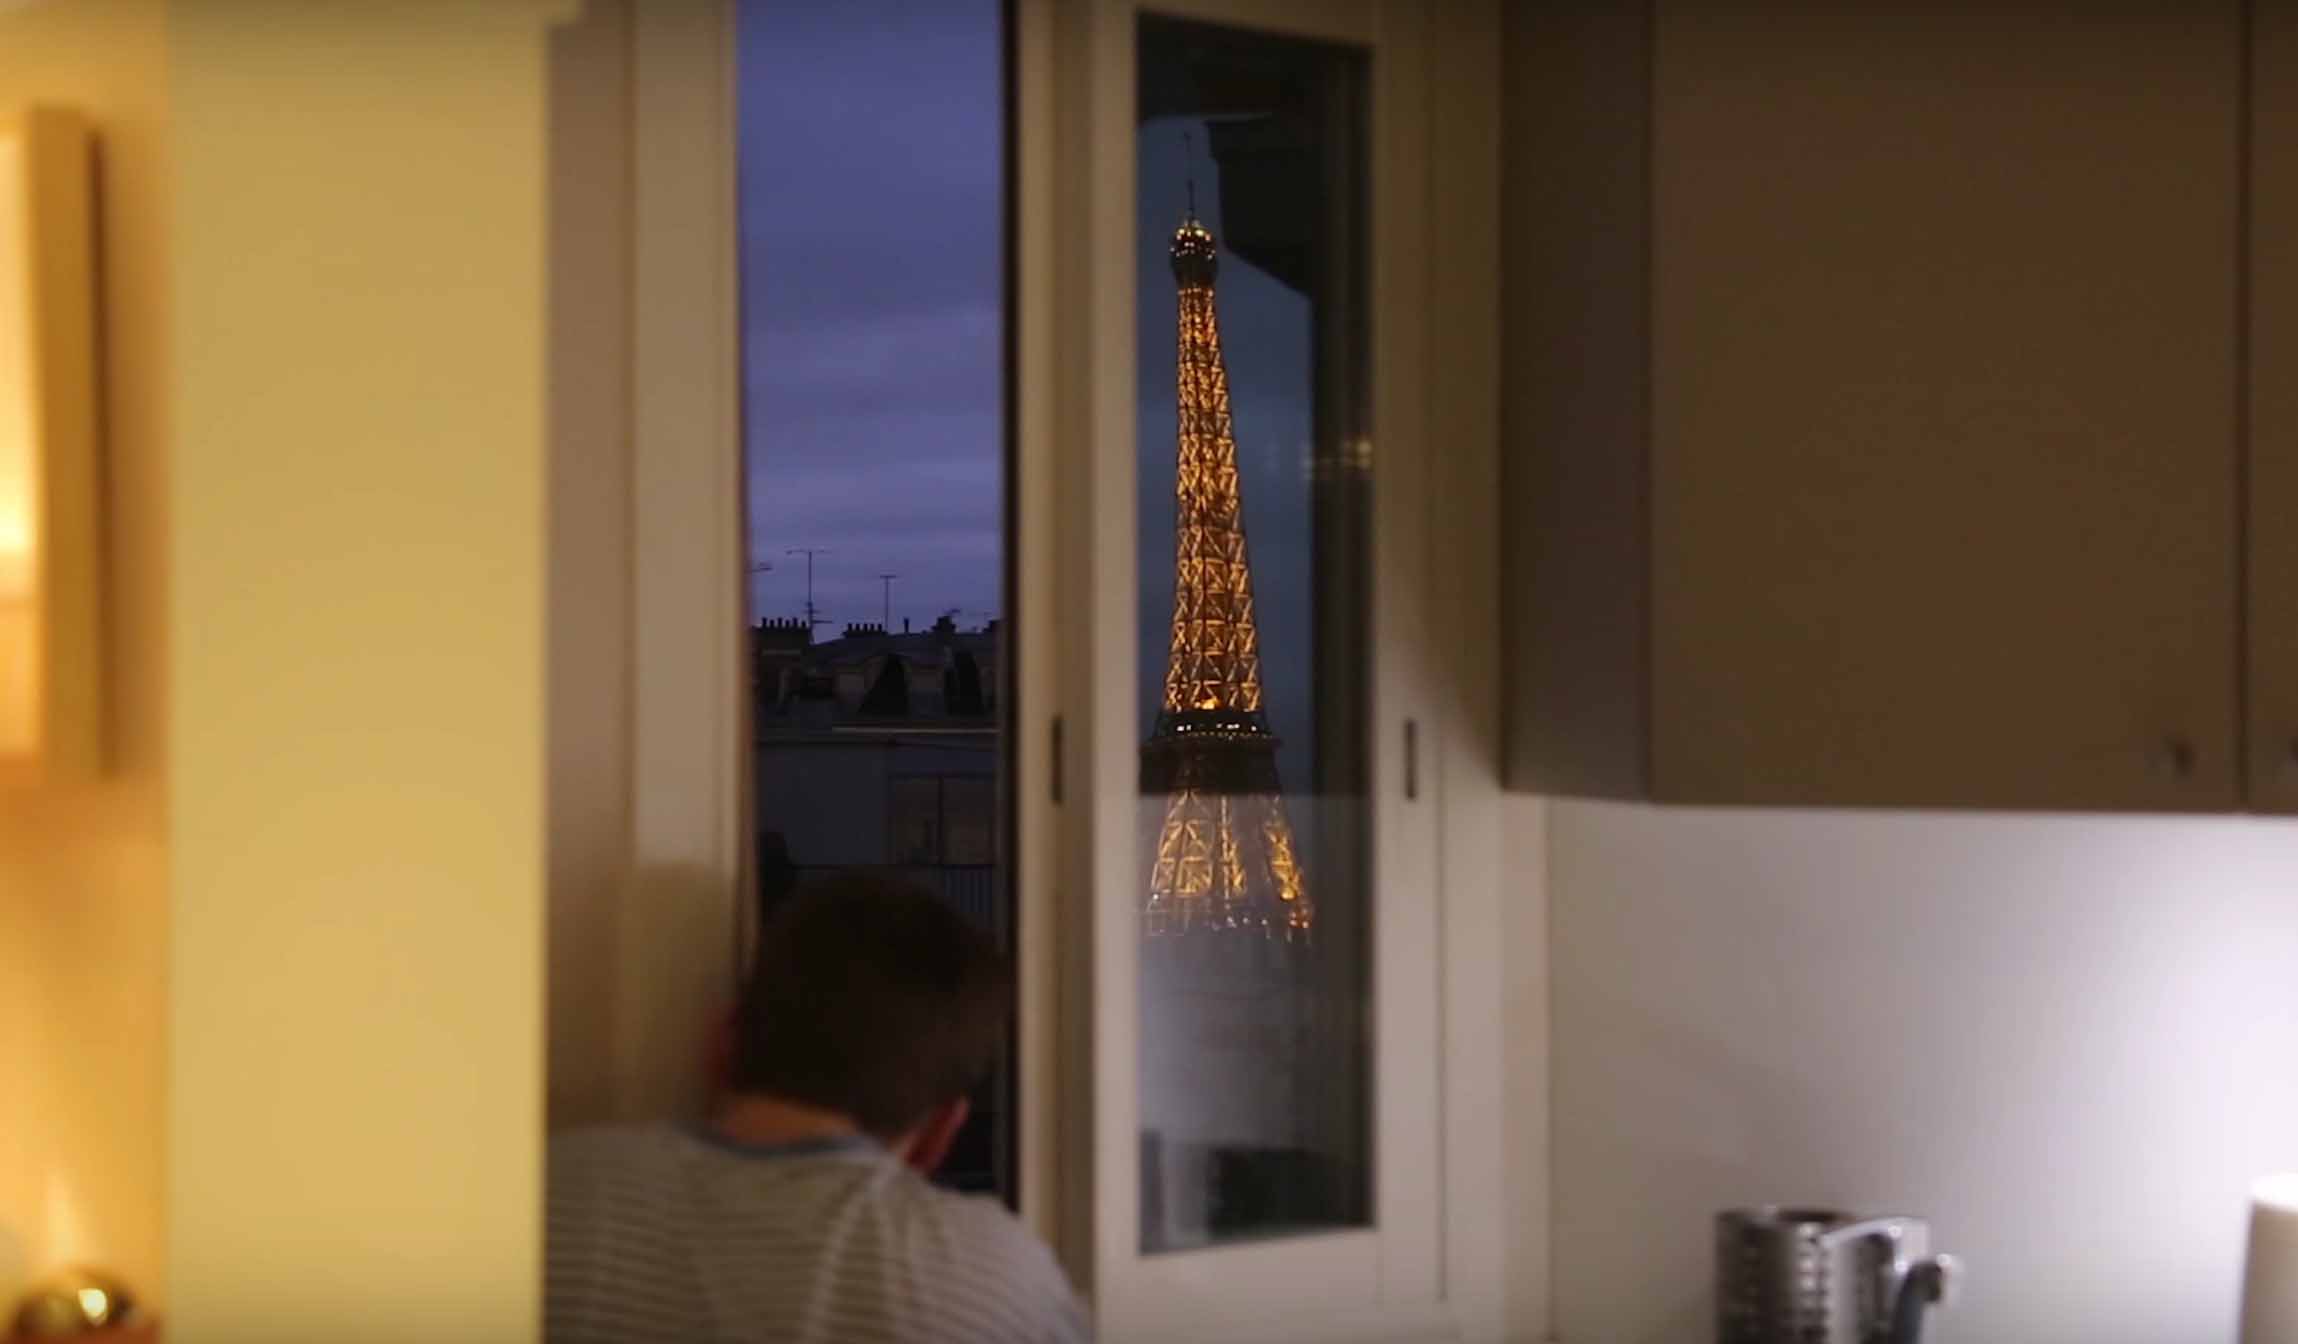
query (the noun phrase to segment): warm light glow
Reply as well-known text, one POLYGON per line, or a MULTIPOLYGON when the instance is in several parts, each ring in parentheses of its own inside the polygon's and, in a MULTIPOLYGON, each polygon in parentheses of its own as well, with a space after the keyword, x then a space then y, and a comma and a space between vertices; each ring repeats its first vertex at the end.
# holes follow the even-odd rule
POLYGON ((34 605, 36 581, 37 489, 32 402, 30 269, 25 147, 20 137, 0 131, 0 758, 28 756, 38 748, 38 627, 34 605))
POLYGON ((83 1312, 90 1321, 101 1324, 109 1316, 110 1301, 106 1292, 100 1288, 84 1287, 77 1291, 76 1295, 83 1312))
MULTIPOLYGON (((29 600, 32 581, 31 563, 33 538, 29 518, 12 517, 0 512, 0 603, 29 600)), ((6 509, 6 502, 0 502, 0 510, 6 509)))
MULTIPOLYGON (((23 373, 10 365, 19 352, 10 350, 11 337, 0 333, 0 603, 28 602, 33 595, 35 575, 33 567, 37 537, 36 482, 28 417, 9 388, 23 373)), ((0 281, 0 314, 5 314, 5 283, 0 281)))
POLYGON ((67 110, 35 107, 0 116, 0 774, 13 781, 27 765, 41 777, 93 768, 99 763, 100 703, 96 665, 100 652, 94 515, 98 499, 91 160, 87 126, 67 110))
POLYGON ((1275 740, 1262 719, 1261 666, 1230 400, 1214 295, 1218 253, 1211 233, 1192 217, 1175 233, 1170 254, 1178 287, 1177 440, 1174 609, 1159 724, 1147 748, 1172 770, 1165 815, 1153 855, 1144 925, 1151 936, 1198 928, 1250 928, 1305 936, 1314 920, 1275 772, 1275 740), (1191 713, 1231 716, 1206 725, 1177 718, 1191 713))
POLYGON ((41 1256, 48 1266, 65 1265, 89 1258, 90 1245, 80 1201, 68 1178, 60 1170, 50 1170, 45 1179, 43 1241, 40 1245, 41 1256))
MULTIPOLYGON (((1252 587, 1242 511, 1231 408, 1212 285, 1208 277, 1202 284, 1184 280, 1179 293, 1179 357, 1177 363, 1176 575, 1175 602, 1163 704, 1168 711, 1186 708, 1260 710, 1261 678, 1252 587)), ((1196 255, 1185 250, 1196 240, 1209 257, 1211 237, 1192 221, 1176 236, 1175 256, 1196 255)))

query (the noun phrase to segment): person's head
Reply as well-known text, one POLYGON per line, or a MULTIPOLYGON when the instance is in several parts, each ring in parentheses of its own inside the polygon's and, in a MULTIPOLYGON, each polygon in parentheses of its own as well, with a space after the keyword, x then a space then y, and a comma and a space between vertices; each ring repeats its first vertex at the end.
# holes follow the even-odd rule
POLYGON ((735 1091, 779 1098, 843 1114, 866 1133, 891 1141, 941 1117, 963 1117, 963 1098, 991 1067, 1004 1036, 1012 989, 1010 965, 989 937, 949 906, 907 883, 855 871, 803 884, 766 922, 740 1017, 731 1081, 735 1091))

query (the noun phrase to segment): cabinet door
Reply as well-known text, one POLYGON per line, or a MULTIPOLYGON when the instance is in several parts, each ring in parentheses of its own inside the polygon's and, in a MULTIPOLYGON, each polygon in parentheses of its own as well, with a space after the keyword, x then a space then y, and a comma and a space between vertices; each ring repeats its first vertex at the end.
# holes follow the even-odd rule
POLYGON ((1654 121, 1653 642, 1654 783, 1660 796, 1708 801, 2180 810, 2228 808, 2238 800, 2237 222, 2241 23, 2232 0, 2180 6, 1764 6, 1760 18, 1742 7, 1666 0, 1657 8, 1654 121))
POLYGON ((2249 803, 2259 811, 2298 812, 2298 12, 2288 5, 2260 5, 2252 17, 2249 217, 2247 224, 2250 340, 2246 375, 2249 415, 2247 646, 2248 652, 2249 803))

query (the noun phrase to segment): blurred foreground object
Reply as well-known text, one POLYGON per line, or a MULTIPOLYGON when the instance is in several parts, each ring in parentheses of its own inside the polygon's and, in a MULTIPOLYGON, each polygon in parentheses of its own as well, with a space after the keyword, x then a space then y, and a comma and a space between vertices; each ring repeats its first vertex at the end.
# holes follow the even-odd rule
MULTIPOLYGON (((131 1292, 116 1279, 97 1271, 76 1267, 46 1279, 24 1298, 15 1312, 11 1339, 19 1341, 97 1335, 145 1325, 144 1315, 131 1292)), ((141 1330, 136 1330, 137 1337, 149 1337, 141 1330)))
POLYGON ((60 108, 0 109, 0 774, 82 778, 101 768, 100 576, 95 221, 92 136, 84 119, 60 108))
POLYGON ((2253 1186, 2251 1216, 2245 1264, 2240 1344, 2287 1344, 2298 1339, 2298 1172, 2264 1177, 2253 1186))

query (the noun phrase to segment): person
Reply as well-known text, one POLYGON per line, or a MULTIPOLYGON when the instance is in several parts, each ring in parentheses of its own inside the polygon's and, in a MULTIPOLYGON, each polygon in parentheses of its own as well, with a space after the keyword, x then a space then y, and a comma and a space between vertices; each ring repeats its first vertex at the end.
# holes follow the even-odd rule
POLYGON ((941 1190, 928 1181, 967 1116, 967 1094, 992 1064, 1004 1035, 1012 991, 1011 970, 990 939, 951 908, 917 889, 864 873, 817 880, 793 894, 762 929, 756 965, 739 1010, 728 1087, 702 1124, 616 1127, 566 1133, 551 1144, 547 1194, 544 1336, 554 1344, 606 1341, 741 1341, 745 1344, 988 1344, 1064 1344, 1089 1338, 1085 1313, 1052 1255, 996 1200, 941 1190))

